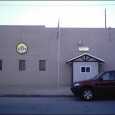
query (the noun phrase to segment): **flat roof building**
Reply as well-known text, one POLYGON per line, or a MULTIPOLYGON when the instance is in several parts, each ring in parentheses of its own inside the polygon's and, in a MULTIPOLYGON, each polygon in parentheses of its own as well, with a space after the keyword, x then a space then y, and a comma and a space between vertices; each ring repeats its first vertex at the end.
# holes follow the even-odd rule
POLYGON ((93 75, 101 71, 111 70, 115 70, 115 55, 114 51, 115 43, 115 28, 60 28, 60 46, 59 43, 59 38, 55 37, 57 36, 57 28, 45 28, 45 26, 0 26, 0 85, 71 85, 73 81, 73 77, 75 76, 79 77, 78 81, 79 80, 83 80, 81 79, 80 78, 81 73, 84 80, 85 79, 87 79, 86 74, 94 76, 93 75), (79 62, 87 62, 87 64, 85 63, 75 63, 79 65, 79 67, 75 65, 76 69, 75 67, 71 65, 74 63, 68 64, 67 65, 67 61, 69 61, 74 58, 81 56, 79 59, 79 62), (99 67, 97 64, 92 64, 89 62, 99 62, 97 61, 101 61, 105 63, 99 63, 99 67), (75 70, 77 69, 80 73, 76 75, 75 70), (99 71, 94 72, 95 68, 97 68, 98 66, 99 71), (73 76, 73 69, 75 69, 74 72, 75 75, 73 76), (87 54, 89 55, 84 55, 87 54))

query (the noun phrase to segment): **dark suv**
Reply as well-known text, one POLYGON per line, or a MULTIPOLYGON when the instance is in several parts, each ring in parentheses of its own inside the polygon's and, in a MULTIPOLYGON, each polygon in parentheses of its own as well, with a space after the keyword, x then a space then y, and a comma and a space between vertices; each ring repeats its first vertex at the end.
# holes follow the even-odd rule
POLYGON ((115 71, 105 71, 107 72, 100 73, 93 78, 89 79, 90 80, 81 81, 73 83, 72 87, 71 85, 71 90, 75 95, 80 97, 81 98, 85 100, 92 100, 97 96, 115 96, 115 71))

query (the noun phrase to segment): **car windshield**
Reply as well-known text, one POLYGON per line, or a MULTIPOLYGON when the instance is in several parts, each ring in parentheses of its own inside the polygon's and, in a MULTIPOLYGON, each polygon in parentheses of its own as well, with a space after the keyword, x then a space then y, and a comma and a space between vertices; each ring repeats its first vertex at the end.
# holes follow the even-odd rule
POLYGON ((99 76, 103 74, 103 72, 100 73, 95 76, 96 77, 91 78, 92 80, 96 80, 99 76))

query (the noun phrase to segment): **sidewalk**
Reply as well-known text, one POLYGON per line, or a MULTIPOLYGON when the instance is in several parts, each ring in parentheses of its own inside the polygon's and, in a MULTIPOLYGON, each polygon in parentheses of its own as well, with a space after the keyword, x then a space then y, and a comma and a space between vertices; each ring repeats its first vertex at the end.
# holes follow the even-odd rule
POLYGON ((70 89, 70 86, 0 86, 0 97, 10 97, 12 96, 19 97, 17 96, 21 97, 21 96, 25 97, 23 96, 27 97, 25 96, 29 97, 33 97, 37 96, 35 97, 44 96, 62 96, 66 97, 64 96, 68 97, 73 96, 73 95, 70 89))

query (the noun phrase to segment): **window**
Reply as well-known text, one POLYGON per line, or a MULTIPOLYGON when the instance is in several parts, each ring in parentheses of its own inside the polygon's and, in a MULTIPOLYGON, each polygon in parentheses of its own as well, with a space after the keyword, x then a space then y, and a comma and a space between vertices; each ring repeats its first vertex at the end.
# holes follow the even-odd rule
POLYGON ((90 72, 90 67, 86 67, 86 72, 90 72))
POLYGON ((25 60, 19 60, 19 71, 25 71, 25 60))
POLYGON ((109 78, 109 80, 115 80, 115 72, 111 72, 109 78))
POLYGON ((85 72, 85 67, 81 67, 81 72, 85 72))
POLYGON ((46 69, 46 60, 39 60, 39 70, 41 71, 45 71, 46 69))
POLYGON ((2 60, 0 60, 0 71, 2 71, 2 60))
POLYGON ((111 74, 108 73, 106 73, 102 76, 103 80, 109 80, 109 75, 111 74))
POLYGON ((105 80, 115 80, 115 72, 109 72, 105 73, 103 76, 102 74, 102 79, 105 80))
POLYGON ((82 69, 81 70, 80 69, 81 73, 87 72, 91 72, 91 67, 85 66, 80 68, 82 69))

